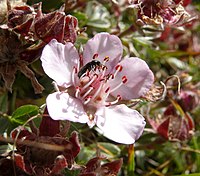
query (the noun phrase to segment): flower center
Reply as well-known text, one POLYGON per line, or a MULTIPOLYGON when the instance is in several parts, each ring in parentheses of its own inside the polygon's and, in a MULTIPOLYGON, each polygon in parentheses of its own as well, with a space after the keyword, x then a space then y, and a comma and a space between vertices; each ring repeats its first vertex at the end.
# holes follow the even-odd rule
POLYGON ((105 57, 102 63, 98 60, 98 54, 94 54, 93 59, 91 62, 89 62, 79 69, 79 67, 74 67, 72 75, 72 81, 76 88, 75 95, 75 97, 80 99, 83 103, 85 105, 91 105, 95 107, 105 106, 109 106, 118 103, 120 99, 121 101, 121 96, 117 95, 116 99, 113 100, 108 102, 106 100, 110 99, 110 94, 115 91, 127 82, 127 78, 124 74, 120 80, 115 79, 118 73, 122 71, 123 67, 119 64, 115 66, 115 69, 111 69, 114 71, 112 72, 108 72, 108 67, 106 66, 110 60, 110 58, 109 57, 105 57), (113 83, 113 81, 117 82, 116 86, 113 88, 111 88, 111 80, 113 83))

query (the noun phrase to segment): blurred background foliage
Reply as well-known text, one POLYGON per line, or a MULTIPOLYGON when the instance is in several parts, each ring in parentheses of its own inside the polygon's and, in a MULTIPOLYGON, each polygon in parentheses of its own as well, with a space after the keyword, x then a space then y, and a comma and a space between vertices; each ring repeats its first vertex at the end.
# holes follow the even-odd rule
MULTIPOLYGON (((141 112, 146 119, 147 123, 146 128, 141 138, 136 142, 134 146, 122 145, 110 141, 99 134, 94 130, 89 129, 86 125, 72 123, 70 131, 78 130, 81 146, 81 151, 76 159, 76 163, 81 164, 85 164, 90 159, 96 156, 97 151, 106 156, 108 161, 116 159, 123 158, 123 164, 119 176, 127 175, 129 176, 136 175, 151 176, 156 175, 160 176, 167 175, 188 175, 195 176, 200 175, 200 105, 199 107, 200 87, 200 24, 199 17, 195 20, 189 23, 179 26, 172 26, 168 25, 158 26, 145 25, 141 26, 136 23, 138 17, 137 12, 134 8, 128 7, 128 3, 122 0, 118 3, 110 0, 80 0, 70 1, 59 0, 55 1, 49 0, 28 0, 26 4, 31 5, 42 1, 42 9, 44 13, 48 13, 60 8, 65 3, 65 13, 73 15, 78 19, 79 27, 82 32, 78 36, 75 45, 80 48, 89 39, 95 34, 99 32, 107 32, 118 35, 122 41, 124 48, 124 56, 136 56, 141 58, 146 61, 153 72, 155 76, 155 85, 162 88, 162 81, 167 88, 167 95, 159 101, 154 99, 150 102, 144 99, 134 107, 141 112), (194 130, 190 137, 179 140, 172 140, 158 131, 158 127, 154 123, 150 123, 151 119, 156 119, 162 117, 171 103, 177 112, 179 110, 178 105, 181 99, 178 94, 178 83, 180 80, 181 91, 190 91, 194 93, 189 101, 189 107, 193 102, 195 107, 185 110, 182 106, 183 116, 188 112, 194 123, 194 130), (171 76, 176 75, 176 77, 171 76)), ((18 71, 13 86, 12 93, 4 89, 4 83, 1 78, 0 82, 0 134, 6 137, 16 127, 24 124, 28 119, 41 113, 41 108, 45 103, 46 96, 54 90, 51 79, 43 73, 39 59, 28 66, 34 71, 39 82, 46 89, 40 94, 35 94, 31 84, 31 81, 18 71)), ((188 13, 199 16, 200 10, 200 1, 194 0, 184 8, 188 11, 188 13)), ((2 155, 6 151, 12 151, 12 146, 0 141, 0 152, 2 155)), ((77 171, 70 171, 66 169, 66 175, 71 176, 77 175, 77 171)), ((35 126, 39 126, 42 117, 34 118, 35 126)), ((177 122, 173 126, 178 130, 182 129, 177 122)), ((169 128, 163 125, 163 128, 169 128)))

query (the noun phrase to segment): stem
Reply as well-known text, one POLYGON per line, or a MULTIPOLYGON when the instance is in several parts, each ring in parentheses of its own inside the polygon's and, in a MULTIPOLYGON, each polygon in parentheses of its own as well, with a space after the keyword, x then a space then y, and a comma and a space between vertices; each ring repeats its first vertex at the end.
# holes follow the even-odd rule
POLYGON ((133 176, 134 174, 135 166, 135 162, 134 158, 135 154, 134 149, 134 145, 132 144, 133 145, 129 145, 128 152, 128 164, 127 171, 128 175, 129 175, 133 176))

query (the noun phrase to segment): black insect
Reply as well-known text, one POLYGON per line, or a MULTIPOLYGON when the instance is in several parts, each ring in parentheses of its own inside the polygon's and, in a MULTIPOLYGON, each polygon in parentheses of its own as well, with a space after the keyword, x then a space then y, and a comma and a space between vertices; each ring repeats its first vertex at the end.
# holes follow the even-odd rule
POLYGON ((88 71, 89 71, 93 70, 102 65, 100 61, 96 60, 91 60, 93 61, 89 62, 81 68, 79 72, 78 71, 78 76, 79 78, 83 75, 88 71))

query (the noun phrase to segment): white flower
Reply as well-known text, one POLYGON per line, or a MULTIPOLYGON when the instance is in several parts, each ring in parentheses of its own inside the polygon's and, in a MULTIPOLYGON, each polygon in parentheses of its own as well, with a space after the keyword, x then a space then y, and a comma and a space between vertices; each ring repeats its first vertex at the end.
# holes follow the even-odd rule
POLYGON ((127 58, 122 60, 122 56, 123 48, 120 39, 116 36, 105 33, 99 33, 87 42, 84 48, 83 54, 80 56, 72 43, 67 43, 64 45, 53 39, 44 49, 41 58, 43 68, 46 74, 54 80, 58 86, 59 91, 49 95, 47 98, 47 106, 50 116, 55 120, 67 120, 82 123, 87 123, 91 127, 96 124, 98 128, 102 131, 103 135, 110 139, 120 143, 129 144, 134 143, 141 135, 146 124, 144 118, 135 110, 128 108, 125 104, 120 104, 120 100, 128 100, 140 97, 146 93, 150 88, 154 80, 153 74, 145 62, 140 59, 135 57, 127 58))

